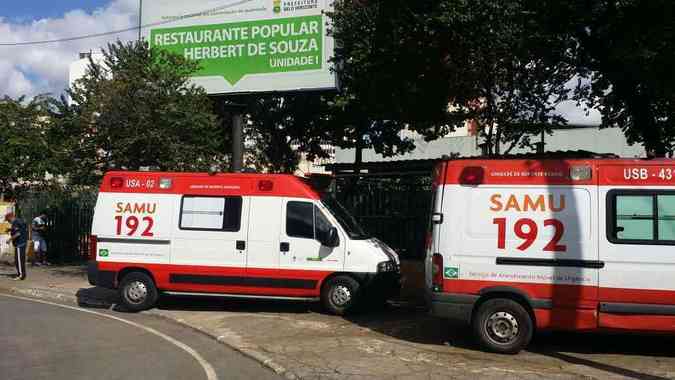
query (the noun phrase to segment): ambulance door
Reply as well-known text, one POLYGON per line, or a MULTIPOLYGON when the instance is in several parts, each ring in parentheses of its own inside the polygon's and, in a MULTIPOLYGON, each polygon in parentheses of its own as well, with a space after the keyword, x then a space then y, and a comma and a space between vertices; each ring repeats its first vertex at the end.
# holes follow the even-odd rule
POLYGON ((535 311, 540 314, 540 326, 564 329, 591 329, 597 327, 596 317, 598 276, 597 221, 597 189, 593 186, 549 186, 518 186, 490 187, 486 186, 477 188, 464 187, 457 190, 458 197, 452 199, 455 209, 465 215, 466 226, 456 244, 454 275, 446 282, 467 288, 479 286, 481 291, 488 287, 505 288, 515 288, 533 300, 535 311))
POLYGON ((227 276, 235 275, 240 276, 245 272, 247 248, 248 214, 249 198, 239 196, 217 196, 185 195, 181 198, 176 219, 171 258, 171 263, 181 267, 174 267, 173 271, 180 272, 183 276, 174 276, 171 282, 195 283, 209 285, 223 284, 232 282, 227 276))
MULTIPOLYGON (((616 188, 604 187, 601 193, 603 204, 600 220, 606 225, 601 234, 600 260, 605 264, 600 273, 600 326, 613 329, 675 331, 675 236, 675 190, 663 188, 657 189, 641 188, 637 185, 631 188, 616 188)), ((654 176, 658 178, 659 171, 652 168, 654 176)))
POLYGON ((342 270, 344 266, 344 255, 346 244, 345 237, 340 234, 340 241, 338 247, 328 247, 321 244, 320 240, 323 234, 327 234, 329 229, 335 226, 329 217, 329 213, 310 200, 286 198, 282 209, 283 217, 283 227, 281 232, 280 253, 280 270, 302 270, 307 272, 302 275, 311 277, 315 275, 321 276, 320 272, 342 270))
POLYGON ((250 198, 250 218, 248 238, 247 273, 252 276, 263 275, 278 271, 280 260, 280 253, 279 246, 282 221, 282 207, 283 199, 280 197, 259 196, 250 198))

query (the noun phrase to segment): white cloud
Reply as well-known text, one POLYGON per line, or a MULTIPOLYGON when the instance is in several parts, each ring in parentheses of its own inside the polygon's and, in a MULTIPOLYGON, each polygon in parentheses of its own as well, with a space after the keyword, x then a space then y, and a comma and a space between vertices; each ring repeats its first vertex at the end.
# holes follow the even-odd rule
MULTIPOLYGON (((599 125, 601 122, 601 115, 599 111, 595 109, 588 109, 582 105, 578 105, 576 101, 563 101, 556 108, 556 113, 561 115, 567 119, 568 124, 577 125, 599 125)), ((576 76, 565 84, 565 88, 572 90, 578 85, 580 80, 583 86, 591 84, 589 78, 580 78, 576 76)))
MULTIPOLYGON (((113 42, 117 39, 128 40, 135 38, 138 32, 127 32, 121 34, 89 39, 40 45, 16 46, 8 47, 0 45, 0 97, 5 94, 15 97, 24 94, 30 96, 49 91, 54 95, 60 95, 67 86, 70 63, 77 59, 80 52, 99 50, 109 42, 113 42)), ((67 12, 60 18, 50 18, 37 20, 27 23, 16 23, 0 18, 0 43, 21 42, 62 38, 99 33, 128 28, 137 25, 138 0, 114 0, 106 6, 89 13, 78 9, 67 12)))
POLYGON ((599 111, 595 109, 586 110, 584 106, 578 106, 576 101, 566 101, 560 103, 556 108, 556 112, 564 117, 568 120, 568 124, 577 125, 599 125, 601 122, 601 115, 599 111))

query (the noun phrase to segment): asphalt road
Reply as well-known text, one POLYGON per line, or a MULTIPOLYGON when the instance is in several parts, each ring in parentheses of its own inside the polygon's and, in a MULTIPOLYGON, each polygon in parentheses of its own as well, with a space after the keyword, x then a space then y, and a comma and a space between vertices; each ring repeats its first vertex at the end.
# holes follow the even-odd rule
POLYGON ((94 314, 73 307, 52 305, 24 299, 18 299, 0 293, 0 376, 3 380, 20 379, 185 379, 193 380, 208 379, 254 379, 258 380, 281 379, 278 375, 254 361, 200 333, 173 322, 141 314, 129 314, 96 309, 94 314), (111 319, 110 316, 126 320, 111 319))

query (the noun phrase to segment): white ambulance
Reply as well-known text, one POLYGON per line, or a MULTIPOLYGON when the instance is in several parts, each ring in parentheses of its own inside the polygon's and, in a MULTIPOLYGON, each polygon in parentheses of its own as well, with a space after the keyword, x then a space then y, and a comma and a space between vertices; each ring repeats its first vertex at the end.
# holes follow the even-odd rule
POLYGON ((535 330, 547 329, 591 331, 601 330, 675 333, 675 160, 594 159, 590 160, 461 160, 441 162, 435 172, 433 209, 427 255, 427 285, 433 315, 470 323, 478 340, 488 350, 503 353, 516 353, 528 344, 535 330))
POLYGON ((123 303, 129 310, 136 311, 151 308, 156 302, 160 293, 191 295, 225 295, 231 297, 307 300, 320 300, 331 313, 340 314, 347 312, 362 299, 382 302, 399 289, 399 260, 397 254, 382 242, 367 235, 343 207, 335 199, 316 190, 310 180, 288 175, 133 172, 110 172, 105 175, 100 188, 93 221, 88 277, 92 285, 118 289, 123 303))

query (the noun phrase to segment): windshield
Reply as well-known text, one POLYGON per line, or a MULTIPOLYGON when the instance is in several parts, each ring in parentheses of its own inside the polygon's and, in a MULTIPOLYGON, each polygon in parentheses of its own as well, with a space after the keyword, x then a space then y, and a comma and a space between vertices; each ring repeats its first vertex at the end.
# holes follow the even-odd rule
POLYGON ((351 239, 360 240, 368 239, 369 237, 353 216, 331 195, 324 195, 321 199, 323 204, 340 224, 351 239))

